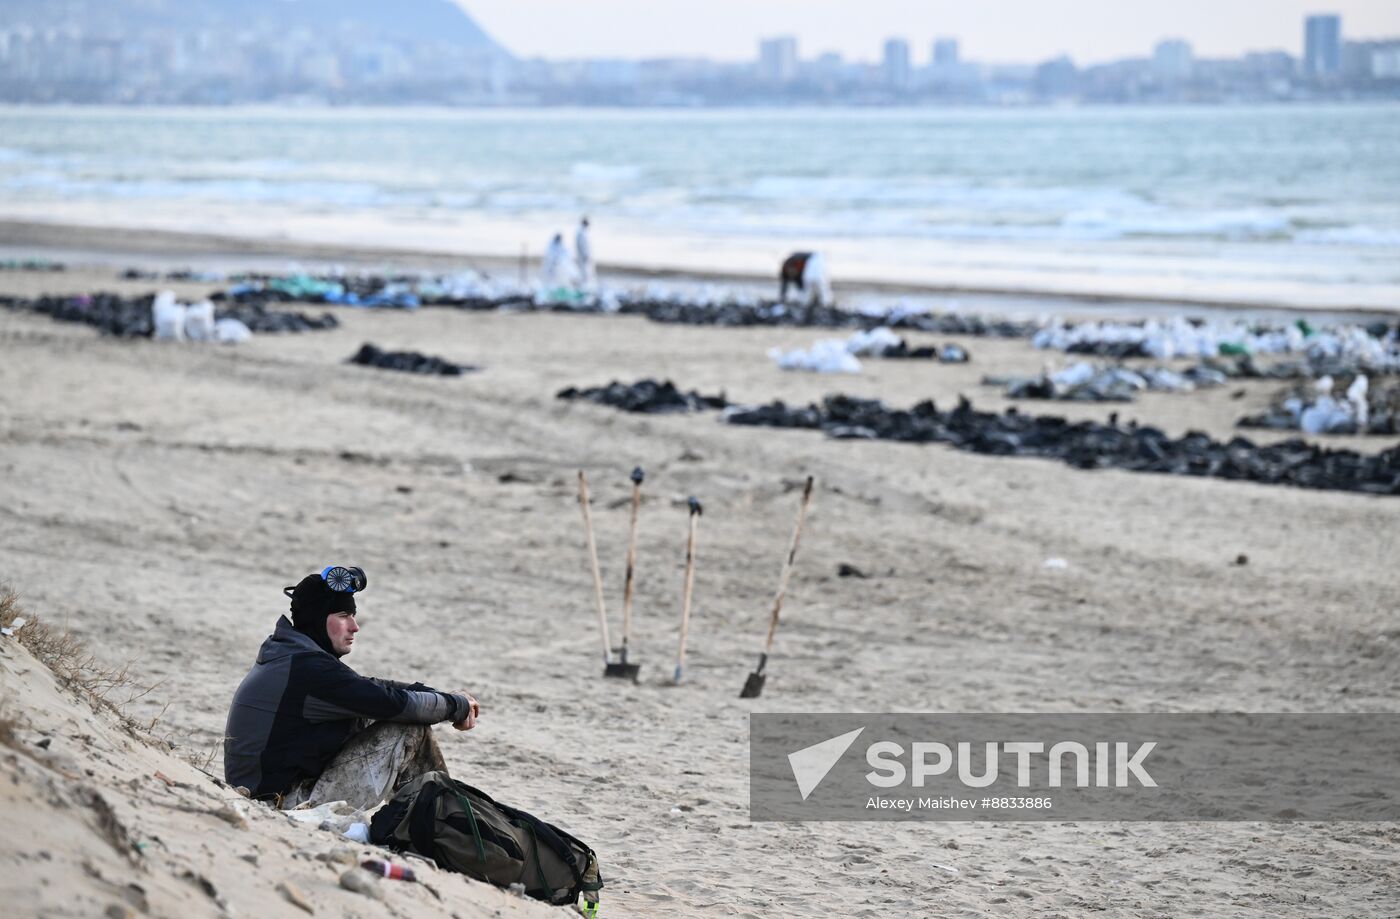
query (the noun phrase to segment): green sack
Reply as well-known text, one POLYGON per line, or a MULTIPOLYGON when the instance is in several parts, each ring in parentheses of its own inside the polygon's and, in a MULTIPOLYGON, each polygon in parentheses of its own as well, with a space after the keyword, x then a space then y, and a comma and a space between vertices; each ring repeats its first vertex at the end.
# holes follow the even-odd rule
POLYGON ((596 915, 598 894, 603 885, 594 851, 568 833, 525 812, 497 802, 484 793, 441 772, 428 772, 400 788, 391 800, 371 816, 370 842, 400 851, 411 851, 431 859, 440 867, 503 887, 520 882, 529 896, 557 905, 576 904, 582 895, 585 915, 596 915))

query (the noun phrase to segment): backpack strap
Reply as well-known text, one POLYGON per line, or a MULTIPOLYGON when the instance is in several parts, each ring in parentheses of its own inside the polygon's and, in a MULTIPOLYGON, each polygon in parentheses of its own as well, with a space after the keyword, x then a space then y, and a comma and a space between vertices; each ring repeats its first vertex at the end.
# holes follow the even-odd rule
POLYGON ((472 807, 466 796, 458 792, 454 792, 454 797, 466 813, 469 823, 471 832, 476 846, 478 861, 484 865, 486 858, 481 832, 472 807))
POLYGON ((408 828, 412 848, 420 854, 436 861, 435 829, 436 825, 436 804, 443 791, 441 785, 435 782, 428 782, 423 785, 415 799, 409 813, 408 828))
POLYGON ((539 842, 533 825, 525 821, 520 821, 515 825, 522 826, 528 831, 532 847, 532 854, 534 858, 538 883, 537 892, 548 897, 552 891, 544 874, 539 854, 539 842))
MULTIPOLYGON (((583 875, 587 865, 580 866, 578 858, 561 836, 566 834, 526 812, 497 805, 507 812, 515 825, 527 830, 534 848, 537 867, 539 867, 539 848, 541 841, 561 859, 572 875, 573 881, 566 896, 559 899, 550 898, 550 902, 559 905, 574 902, 581 892, 598 890, 602 887, 601 881, 595 885, 584 881, 583 875)), ((547 897, 550 889, 540 867, 538 873, 541 886, 547 897)), ((592 850, 580 844, 593 858, 592 850)))
POLYGON ((397 830, 407 817, 413 801, 397 796, 371 816, 369 836, 371 843, 393 849, 402 849, 406 845, 400 840, 396 839, 395 834, 397 830))

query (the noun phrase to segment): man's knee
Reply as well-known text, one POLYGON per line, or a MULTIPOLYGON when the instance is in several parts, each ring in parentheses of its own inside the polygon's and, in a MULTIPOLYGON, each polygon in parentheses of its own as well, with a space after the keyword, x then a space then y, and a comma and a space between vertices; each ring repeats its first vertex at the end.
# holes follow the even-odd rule
POLYGON ((376 743, 385 743, 401 741, 420 741, 431 736, 432 725, 379 721, 373 723, 353 737, 351 742, 376 743))

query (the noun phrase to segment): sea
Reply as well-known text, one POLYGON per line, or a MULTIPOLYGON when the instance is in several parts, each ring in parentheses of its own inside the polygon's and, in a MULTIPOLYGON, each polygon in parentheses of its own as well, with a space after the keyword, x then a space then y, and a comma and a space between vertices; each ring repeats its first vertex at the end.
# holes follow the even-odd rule
POLYGON ((956 291, 1332 308, 1400 309, 1400 104, 1332 104, 1243 107, 1103 107, 988 109, 496 110, 329 108, 0 108, 0 219, 215 234, 484 257, 537 257, 555 231, 570 239, 580 216, 590 217, 597 256, 605 266, 771 277, 786 253, 822 250, 836 281, 956 291))

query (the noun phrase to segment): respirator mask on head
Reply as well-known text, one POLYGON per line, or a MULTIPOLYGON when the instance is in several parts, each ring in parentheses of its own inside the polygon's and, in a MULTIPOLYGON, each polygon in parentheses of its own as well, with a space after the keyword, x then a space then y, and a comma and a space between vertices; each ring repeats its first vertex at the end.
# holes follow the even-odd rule
POLYGON ((284 593, 291 599, 290 616, 294 628, 310 637, 320 648, 339 657, 326 632, 326 618, 335 613, 345 612, 353 614, 356 610, 354 594, 363 591, 367 586, 367 576, 362 568, 330 564, 317 574, 308 575, 293 587, 284 588, 284 593))

